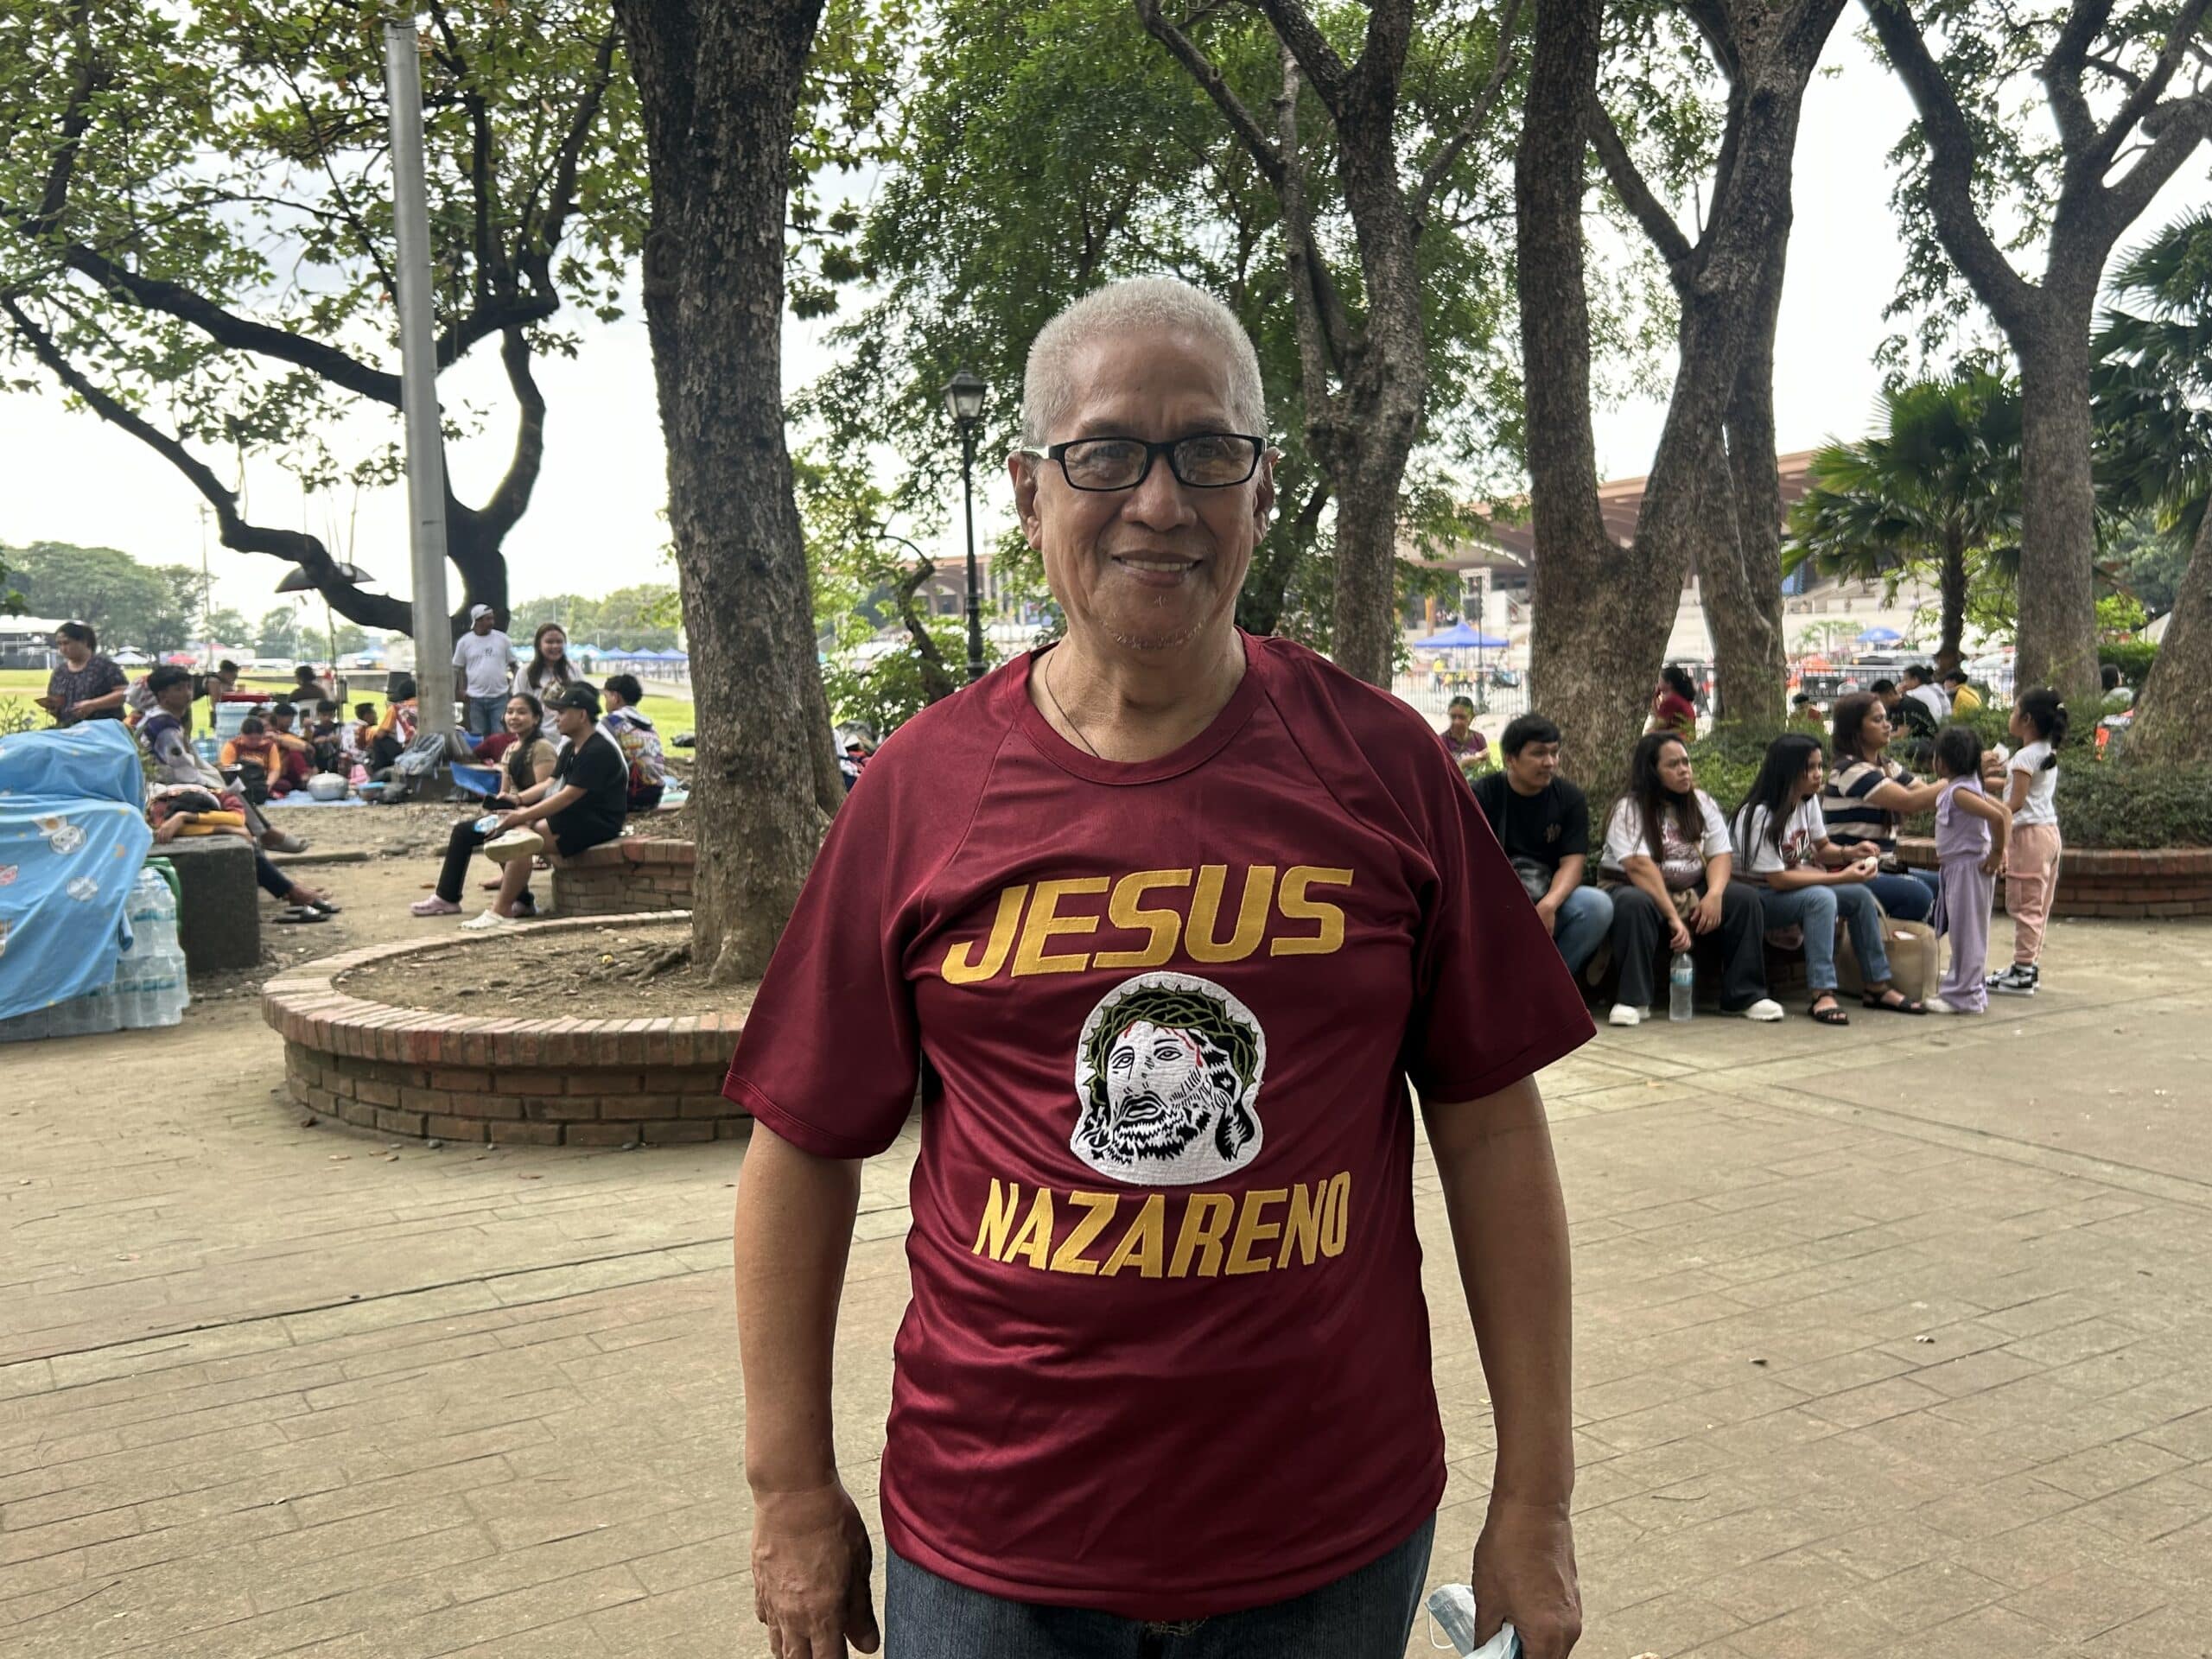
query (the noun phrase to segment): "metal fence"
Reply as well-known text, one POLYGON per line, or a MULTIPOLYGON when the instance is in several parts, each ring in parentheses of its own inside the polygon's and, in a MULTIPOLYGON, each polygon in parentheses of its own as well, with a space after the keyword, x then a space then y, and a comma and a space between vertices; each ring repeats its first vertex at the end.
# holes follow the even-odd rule
POLYGON ((1402 673, 1394 677, 1391 689, 1395 696, 1419 710, 1440 728, 1446 723, 1448 704, 1454 696, 1465 696, 1474 701, 1478 721, 1510 720, 1529 710, 1529 702, 1525 676, 1515 675, 1508 684, 1497 674, 1433 675, 1427 672, 1402 673))

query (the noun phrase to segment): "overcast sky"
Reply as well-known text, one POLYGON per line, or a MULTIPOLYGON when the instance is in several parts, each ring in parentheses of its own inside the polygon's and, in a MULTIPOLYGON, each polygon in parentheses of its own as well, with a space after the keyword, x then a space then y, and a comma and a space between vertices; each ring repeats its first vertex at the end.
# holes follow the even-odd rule
MULTIPOLYGON (((1806 103, 1797 165, 1796 219, 1776 362, 1777 439, 1783 454, 1864 430, 1879 385, 1872 354, 1891 327, 1881 316, 1903 265, 1885 157, 1910 118, 1909 100, 1862 47, 1849 18, 1831 43, 1827 62, 1841 73, 1815 79, 1806 103)), ((600 593, 638 580, 674 580, 659 551, 665 541, 664 461, 645 327, 636 317, 610 327, 583 321, 578 357, 543 359, 537 370, 550 404, 545 466, 529 512, 507 543, 514 594, 600 593)), ((0 393, 0 542, 51 540, 118 546, 147 563, 198 562, 203 535, 197 493, 152 452, 88 414, 69 412, 54 393, 0 393)), ((504 467, 508 435, 496 357, 487 352, 440 383, 448 407, 467 397, 502 410, 484 437, 455 446, 450 461, 462 499, 481 499, 504 467)), ((351 555, 394 594, 410 591, 404 494, 397 491, 360 498, 351 555)), ((255 467, 246 480, 253 518, 321 533, 343 555, 351 494, 308 502, 280 471, 255 467)), ((1603 476, 1632 475, 1646 470, 1665 414, 1662 404, 1640 400, 1599 410, 1596 442, 1603 476)), ((207 534, 219 602, 257 619, 288 565, 222 549, 207 534)), ((2212 197, 2202 154, 2122 245, 2212 197)), ((821 325, 792 323, 787 334, 786 379, 802 385, 824 367, 821 325)))

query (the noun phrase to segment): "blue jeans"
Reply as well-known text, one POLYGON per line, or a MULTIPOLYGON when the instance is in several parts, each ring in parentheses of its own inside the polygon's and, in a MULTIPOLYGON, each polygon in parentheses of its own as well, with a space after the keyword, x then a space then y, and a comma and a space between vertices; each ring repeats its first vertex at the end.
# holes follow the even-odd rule
POLYGON ((1402 1659, 1421 1605, 1435 1526, 1433 1516, 1401 1544, 1365 1567, 1292 1600, 1209 1618, 1153 1623, 1085 1609, 1035 1605, 1006 1599, 952 1582, 887 1551, 883 1659, 1402 1659))
POLYGON ((1868 883, 1802 887, 1786 892, 1762 888, 1760 894, 1765 928, 1770 931, 1794 924, 1802 927, 1808 988, 1815 992, 1833 991, 1838 987, 1834 950, 1838 916, 1847 923, 1864 983, 1885 982, 1891 976, 1881 931, 1883 911, 1868 883))
POLYGON ((1903 874, 1878 874, 1866 884, 1886 912, 1895 919, 1929 923, 1934 916, 1937 893, 1940 889, 1940 876, 1936 872, 1915 870, 1903 874))
POLYGON ((1611 896, 1601 888, 1586 885, 1568 893, 1558 909, 1554 931, 1554 941, 1570 974, 1578 977, 1599 946, 1610 935, 1615 906, 1611 896))
POLYGON ((469 733, 478 735, 491 735, 500 729, 505 707, 510 699, 508 692, 500 692, 481 696, 472 695, 466 698, 466 728, 469 733))

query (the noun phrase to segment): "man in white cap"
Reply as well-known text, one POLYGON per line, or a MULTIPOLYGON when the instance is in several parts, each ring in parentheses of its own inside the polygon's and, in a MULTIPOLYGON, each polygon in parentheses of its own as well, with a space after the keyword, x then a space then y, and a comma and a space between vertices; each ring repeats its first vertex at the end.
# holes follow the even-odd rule
POLYGON ((511 643, 507 635, 498 627, 496 613, 491 606, 478 604, 470 612, 471 629, 456 642, 453 660, 466 704, 466 729, 474 735, 487 735, 499 729, 509 696, 509 683, 512 670, 511 643))

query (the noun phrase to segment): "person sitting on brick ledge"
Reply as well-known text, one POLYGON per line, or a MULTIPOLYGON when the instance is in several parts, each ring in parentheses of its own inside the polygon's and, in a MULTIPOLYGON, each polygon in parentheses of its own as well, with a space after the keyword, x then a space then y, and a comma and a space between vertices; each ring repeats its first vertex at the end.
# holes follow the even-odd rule
MULTIPOLYGON (((531 792, 552 779, 557 761, 554 745, 540 733, 543 712, 538 700, 529 693, 517 693, 508 700, 504 717, 509 743, 501 748, 504 790, 484 803, 493 809, 514 810, 531 792)), ((411 913, 423 917, 458 914, 470 859, 489 836, 478 827, 482 814, 473 813, 452 828, 441 872, 433 894, 411 905, 411 913)))
MULTIPOLYGON (((550 834, 556 857, 569 857, 620 836, 627 810, 629 766, 617 741, 600 727, 601 704, 596 690, 579 682, 556 694, 549 704, 567 741, 550 777, 520 792, 516 808, 501 815, 488 834, 492 838, 542 822, 550 834)), ((531 914, 537 913, 528 887, 532 860, 516 857, 504 866, 500 887, 491 908, 462 926, 472 931, 489 931, 517 925, 518 907, 529 903, 531 914)))

